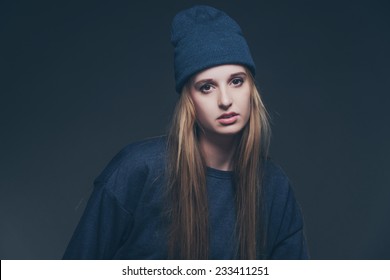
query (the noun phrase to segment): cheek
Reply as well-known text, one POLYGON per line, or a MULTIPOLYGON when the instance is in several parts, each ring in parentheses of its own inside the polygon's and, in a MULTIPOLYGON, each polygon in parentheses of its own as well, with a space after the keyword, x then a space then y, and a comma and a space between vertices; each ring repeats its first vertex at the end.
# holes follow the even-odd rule
POLYGON ((201 108, 199 108, 199 112, 197 118, 198 123, 205 129, 209 129, 213 130, 214 126, 218 124, 215 123, 215 119, 218 117, 217 115, 209 103, 209 106, 204 106, 201 108))
POLYGON ((202 124, 207 117, 207 108, 205 108, 205 105, 199 100, 195 98, 192 98, 193 102, 195 111, 196 120, 202 124))
POLYGON ((201 106, 197 105, 199 106, 195 106, 196 114, 196 118, 199 123, 203 125, 205 125, 208 121, 210 118, 210 113, 205 106, 201 106))
POLYGON ((250 94, 251 93, 246 93, 239 101, 240 105, 240 109, 241 109, 243 114, 248 115, 250 114, 251 107, 250 94))
POLYGON ((248 116, 250 114, 251 108, 251 103, 250 98, 248 98, 247 102, 247 106, 248 116))

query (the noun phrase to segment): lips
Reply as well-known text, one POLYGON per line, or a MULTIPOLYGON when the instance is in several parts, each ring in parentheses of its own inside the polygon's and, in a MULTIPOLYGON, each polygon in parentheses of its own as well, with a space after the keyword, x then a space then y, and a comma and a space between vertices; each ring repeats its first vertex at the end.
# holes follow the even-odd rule
POLYGON ((229 112, 231 113, 225 113, 218 117, 218 119, 227 119, 237 116, 238 114, 234 112, 229 112))
POLYGON ((234 124, 238 119, 239 114, 238 114, 234 112, 228 112, 230 113, 225 113, 218 117, 217 119, 220 124, 224 126, 226 126, 234 124))

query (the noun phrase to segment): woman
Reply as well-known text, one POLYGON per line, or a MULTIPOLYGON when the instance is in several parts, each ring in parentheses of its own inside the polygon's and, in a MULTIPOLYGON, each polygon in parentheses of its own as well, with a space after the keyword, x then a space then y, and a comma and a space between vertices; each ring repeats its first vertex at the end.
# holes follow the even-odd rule
POLYGON ((118 154, 95 181, 95 188, 80 222, 64 255, 65 259, 253 259, 259 258, 282 259, 299 259, 308 257, 301 213, 287 178, 281 170, 267 159, 269 129, 266 112, 254 83, 255 66, 240 28, 237 23, 223 12, 207 6, 197 6, 176 14, 172 24, 172 42, 175 49, 175 67, 176 89, 180 94, 168 136, 150 139, 129 145, 118 154))

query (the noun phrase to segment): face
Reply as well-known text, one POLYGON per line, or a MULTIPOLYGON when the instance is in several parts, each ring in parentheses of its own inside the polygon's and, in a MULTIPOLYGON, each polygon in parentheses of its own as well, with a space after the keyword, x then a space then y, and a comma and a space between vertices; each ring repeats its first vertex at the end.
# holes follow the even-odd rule
POLYGON ((195 75, 190 82, 190 95, 195 107, 196 113, 197 121, 206 135, 235 135, 243 129, 249 120, 250 112, 250 100, 251 84, 250 79, 244 67, 239 65, 222 65, 207 69, 195 75))

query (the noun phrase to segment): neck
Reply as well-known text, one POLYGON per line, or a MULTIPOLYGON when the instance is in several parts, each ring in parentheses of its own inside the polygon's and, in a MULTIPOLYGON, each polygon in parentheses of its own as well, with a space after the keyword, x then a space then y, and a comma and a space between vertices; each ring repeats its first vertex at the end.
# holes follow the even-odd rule
POLYGON ((239 137, 238 135, 231 136, 221 135, 206 136, 205 134, 201 133, 199 137, 199 141, 201 150, 207 166, 213 168, 220 170, 227 171, 233 170, 233 157, 238 143, 239 137))

